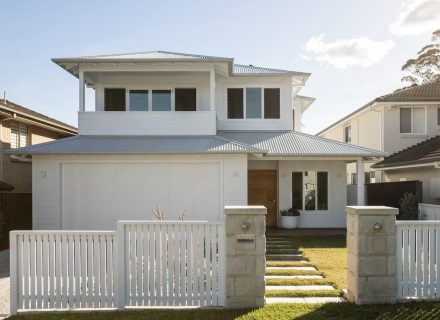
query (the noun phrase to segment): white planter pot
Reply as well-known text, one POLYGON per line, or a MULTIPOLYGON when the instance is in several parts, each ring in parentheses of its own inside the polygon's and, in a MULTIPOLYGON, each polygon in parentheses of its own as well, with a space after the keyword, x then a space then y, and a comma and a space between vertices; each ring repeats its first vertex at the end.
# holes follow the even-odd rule
POLYGON ((294 229, 298 227, 299 221, 299 216, 281 216, 280 225, 281 223, 281 228, 288 229, 294 229))

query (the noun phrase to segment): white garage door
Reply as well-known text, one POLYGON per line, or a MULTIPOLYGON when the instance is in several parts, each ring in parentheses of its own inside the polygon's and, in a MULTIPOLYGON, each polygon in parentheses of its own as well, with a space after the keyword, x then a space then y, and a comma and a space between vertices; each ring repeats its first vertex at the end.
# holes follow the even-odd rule
POLYGON ((62 229, 115 230, 117 220, 150 220, 153 211, 158 205, 165 214, 166 220, 178 220, 178 215, 185 210, 184 220, 199 220, 218 221, 222 220, 220 163, 72 163, 62 165, 62 229))

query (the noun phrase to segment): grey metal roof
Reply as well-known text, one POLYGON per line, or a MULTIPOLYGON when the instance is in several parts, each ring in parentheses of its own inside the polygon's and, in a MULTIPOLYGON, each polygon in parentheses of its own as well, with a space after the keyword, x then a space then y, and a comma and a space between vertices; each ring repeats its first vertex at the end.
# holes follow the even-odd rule
POLYGON ((218 131, 218 135, 234 141, 238 141, 259 149, 267 150, 269 156, 281 156, 304 157, 310 156, 323 157, 377 157, 387 155, 383 152, 355 145, 348 144, 303 133, 291 131, 218 131))
POLYGON ((303 76, 307 77, 310 76, 310 73, 306 73, 288 70, 268 68, 264 67, 259 67, 251 65, 247 65, 235 64, 234 65, 233 73, 236 75, 249 75, 247 74, 256 75, 283 75, 290 76, 294 75, 299 76, 303 76))
POLYGON ((6 152, 10 154, 115 154, 146 154, 169 153, 262 153, 265 152, 239 142, 231 141, 223 137, 215 136, 90 136, 80 135, 77 136, 29 146, 17 149, 11 149, 6 152))
POLYGON ((180 60, 184 61, 191 60, 214 61, 229 61, 233 59, 231 58, 221 57, 202 55, 191 54, 175 52, 161 51, 146 51, 148 52, 125 53, 113 54, 101 55, 81 56, 77 57, 57 58, 51 59, 55 62, 62 61, 78 61, 82 60, 89 61, 101 61, 132 60, 173 60, 171 61, 180 60))

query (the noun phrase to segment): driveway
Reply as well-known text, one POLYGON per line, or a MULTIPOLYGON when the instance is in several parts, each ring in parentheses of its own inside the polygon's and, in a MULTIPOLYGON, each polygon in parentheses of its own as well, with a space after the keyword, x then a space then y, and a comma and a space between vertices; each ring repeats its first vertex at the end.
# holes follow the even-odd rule
POLYGON ((0 252, 0 320, 8 316, 9 316, 10 310, 10 288, 9 265, 9 250, 5 250, 0 252))

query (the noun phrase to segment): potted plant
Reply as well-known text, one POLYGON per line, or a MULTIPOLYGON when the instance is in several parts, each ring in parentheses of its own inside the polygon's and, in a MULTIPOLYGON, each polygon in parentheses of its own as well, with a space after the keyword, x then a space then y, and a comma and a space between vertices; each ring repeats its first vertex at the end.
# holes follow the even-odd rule
POLYGON ((300 211, 296 209, 291 208, 287 210, 283 210, 280 212, 281 216, 281 228, 288 229, 294 229, 298 227, 299 221, 300 211))

